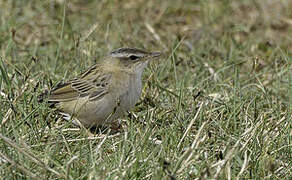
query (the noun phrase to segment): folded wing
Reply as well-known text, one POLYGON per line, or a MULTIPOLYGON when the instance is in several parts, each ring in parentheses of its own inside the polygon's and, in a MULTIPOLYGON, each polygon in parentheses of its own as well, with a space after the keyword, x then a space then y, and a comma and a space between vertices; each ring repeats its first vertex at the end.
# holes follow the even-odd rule
POLYGON ((54 89, 52 90, 48 96, 48 101, 53 102, 62 102, 76 100, 77 98, 88 97, 90 101, 95 100, 101 99, 105 95, 108 93, 108 88, 111 77, 111 73, 106 73, 106 74, 99 72, 98 71, 96 66, 92 67, 94 68, 91 68, 86 72, 81 75, 80 78, 77 78, 65 83, 59 85, 54 89))

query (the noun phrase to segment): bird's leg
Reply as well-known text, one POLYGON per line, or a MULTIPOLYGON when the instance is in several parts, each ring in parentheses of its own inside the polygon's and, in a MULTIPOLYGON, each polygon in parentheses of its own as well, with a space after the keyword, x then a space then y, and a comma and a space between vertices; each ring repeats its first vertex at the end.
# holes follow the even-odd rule
MULTIPOLYGON (((121 125, 118 120, 113 120, 115 121, 109 122, 110 124, 111 129, 114 130, 111 132, 115 133, 118 132, 121 127, 121 125)), ((116 106, 114 107, 112 112, 107 118, 105 121, 105 122, 113 116, 117 111, 121 104, 121 101, 119 97, 116 103, 116 106)))

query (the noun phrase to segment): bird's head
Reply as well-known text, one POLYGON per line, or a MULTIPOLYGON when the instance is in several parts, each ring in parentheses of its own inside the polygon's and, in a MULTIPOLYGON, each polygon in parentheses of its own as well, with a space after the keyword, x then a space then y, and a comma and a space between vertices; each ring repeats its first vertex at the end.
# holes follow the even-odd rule
POLYGON ((149 60, 152 59, 159 57, 162 54, 159 52, 149 52, 135 48, 131 48, 125 47, 127 48, 120 48, 115 50, 110 53, 110 55, 113 59, 117 59, 119 62, 119 64, 127 68, 142 69, 144 69, 146 66, 149 60))

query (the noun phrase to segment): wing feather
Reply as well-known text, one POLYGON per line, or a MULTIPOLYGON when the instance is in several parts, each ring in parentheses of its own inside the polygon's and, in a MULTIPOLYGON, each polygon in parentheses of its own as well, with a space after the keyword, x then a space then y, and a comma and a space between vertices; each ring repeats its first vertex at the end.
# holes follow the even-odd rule
POLYGON ((79 79, 77 78, 70 81, 66 83, 60 84, 54 89, 53 89, 49 95, 49 101, 54 102, 59 102, 70 101, 75 100, 80 97, 84 97, 88 96, 90 101, 101 99, 105 95, 108 93, 108 85, 111 78, 111 73, 99 73, 98 70, 98 66, 93 66, 95 67, 91 68, 83 74, 81 75, 79 79))

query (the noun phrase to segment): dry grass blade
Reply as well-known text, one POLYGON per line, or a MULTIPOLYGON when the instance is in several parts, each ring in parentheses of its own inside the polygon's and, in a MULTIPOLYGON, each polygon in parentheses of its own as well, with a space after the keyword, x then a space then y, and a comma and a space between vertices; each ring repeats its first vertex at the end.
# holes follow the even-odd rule
POLYGON ((213 164, 213 168, 215 166, 217 166, 216 172, 214 176, 214 179, 218 179, 219 176, 222 171, 223 167, 225 166, 228 161, 229 161, 234 157, 236 148, 240 145, 240 140, 238 140, 234 146, 227 152, 225 159, 224 159, 220 161, 214 165, 213 164))
POLYGON ((162 45, 165 50, 167 50, 168 49, 166 45, 163 43, 160 37, 156 32, 154 28, 147 22, 145 22, 145 25, 149 32, 153 34, 154 38, 162 45))
POLYGON ((189 125, 186 130, 183 136, 180 140, 179 144, 178 144, 177 148, 180 149, 181 145, 181 144, 186 136, 190 130, 193 124, 197 118, 200 112, 203 105, 203 103, 202 101, 197 112, 195 116, 191 121, 189 124, 189 125))
POLYGON ((215 81, 218 81, 219 79, 218 75, 215 71, 209 64, 205 62, 204 65, 208 70, 211 75, 215 81))
POLYGON ((39 177, 38 177, 33 173, 28 170, 28 169, 14 161, 10 158, 6 156, 6 155, 1 152, 0 151, 0 156, 1 156, 6 160, 13 166, 14 166, 22 171, 30 177, 30 178, 35 179, 39 179, 39 177))
POLYGON ((66 177, 64 174, 60 173, 46 165, 45 163, 33 155, 32 153, 28 152, 16 145, 16 143, 15 143, 8 138, 4 136, 0 133, 0 137, 4 142, 8 144, 14 148, 19 152, 23 154, 29 158, 34 162, 44 169, 58 176, 59 177, 67 178, 66 177))
POLYGON ((7 98, 8 97, 7 94, 3 93, 5 92, 0 91, 0 96, 4 97, 2 98, 7 98))
POLYGON ((238 180, 240 179, 240 177, 244 172, 248 166, 248 163, 250 159, 250 156, 247 155, 247 149, 244 154, 244 161, 242 165, 241 169, 236 178, 238 180))
POLYGON ((86 32, 83 36, 84 37, 81 37, 80 41, 85 41, 95 30, 98 26, 98 23, 94 24, 89 30, 89 31, 86 32))
MULTIPOLYGON (((217 166, 216 172, 214 176, 214 179, 218 179, 219 176, 223 168, 236 154, 236 148, 241 144, 242 138, 239 138, 235 144, 226 154, 225 158, 222 160, 213 165, 212 167, 216 167, 217 166)), ((258 127, 262 124, 262 120, 261 120, 253 127, 247 129, 240 137, 244 137, 245 135, 249 135, 248 139, 247 140, 242 146, 242 148, 238 151, 241 151, 245 149, 248 143, 252 138, 255 134, 258 127)))
MULTIPOLYGON (((107 135, 103 135, 101 136, 91 136, 87 138, 83 138, 67 139, 62 141, 58 141, 47 143, 40 144, 36 145, 32 145, 31 147, 36 147, 40 146, 53 145, 59 143, 73 142, 77 142, 91 140, 104 139, 106 136, 107 135)), ((107 136, 107 138, 107 139, 109 138, 113 138, 117 137, 121 135, 122 134, 118 133, 110 136, 107 136)))
POLYGON ((70 169, 71 165, 73 162, 74 161, 79 158, 77 157, 79 156, 74 156, 67 162, 66 171, 66 179, 73 179, 71 178, 70 177, 69 172, 70 174, 70 169))
POLYGON ((108 137, 109 134, 111 130, 110 128, 107 132, 107 133, 102 140, 97 146, 95 150, 96 153, 98 153, 101 147, 105 141, 108 137))
POLYGON ((176 165, 175 170, 174 168, 174 173, 178 172, 179 174, 184 168, 188 167, 189 163, 190 162, 192 157, 193 157, 194 151, 195 150, 197 149, 200 143, 206 139, 206 135, 200 139, 199 138, 201 134, 202 131, 207 123, 208 122, 204 122, 201 126, 196 135, 194 140, 192 144, 188 149, 181 157, 176 165), (184 163, 180 169, 179 171, 178 169, 180 165, 184 160, 184 163))
MULTIPOLYGON (((21 92, 15 97, 12 103, 14 105, 16 104, 18 100, 27 89, 28 87, 28 83, 26 83, 22 89, 21 87, 21 92)), ((4 117, 0 126, 0 127, 4 125, 7 121, 11 115, 13 111, 12 108, 9 108, 4 117)))

